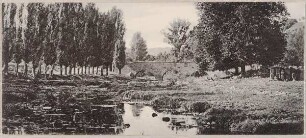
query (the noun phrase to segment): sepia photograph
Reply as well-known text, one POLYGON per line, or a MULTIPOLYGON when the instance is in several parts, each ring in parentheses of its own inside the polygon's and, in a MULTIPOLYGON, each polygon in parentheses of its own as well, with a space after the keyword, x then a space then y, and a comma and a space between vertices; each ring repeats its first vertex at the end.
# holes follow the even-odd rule
POLYGON ((288 2, 284 1, 264 2, 210 2, 192 1, 176 2, 172 1, 164 2, 132 2, 63 2, 13 2, 3 0, 1 4, 2 83, 1 100, 2 116, 1 135, 8 136, 19 135, 98 135, 141 136, 179 136, 212 135, 304 135, 304 95, 304 52, 305 12, 306 2, 300 1, 288 2))

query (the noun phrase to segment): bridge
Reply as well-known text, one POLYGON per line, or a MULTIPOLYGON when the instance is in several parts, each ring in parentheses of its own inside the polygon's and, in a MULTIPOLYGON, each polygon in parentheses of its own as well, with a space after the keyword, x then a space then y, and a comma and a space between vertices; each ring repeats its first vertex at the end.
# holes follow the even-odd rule
POLYGON ((150 61, 146 61, 144 62, 133 62, 127 63, 125 67, 122 69, 122 73, 128 73, 133 72, 136 76, 137 74, 142 72, 146 74, 152 74, 155 78, 159 80, 163 80, 166 74, 167 75, 182 75, 187 76, 185 75, 190 75, 196 71, 197 71, 198 67, 196 63, 192 62, 160 62, 150 61))

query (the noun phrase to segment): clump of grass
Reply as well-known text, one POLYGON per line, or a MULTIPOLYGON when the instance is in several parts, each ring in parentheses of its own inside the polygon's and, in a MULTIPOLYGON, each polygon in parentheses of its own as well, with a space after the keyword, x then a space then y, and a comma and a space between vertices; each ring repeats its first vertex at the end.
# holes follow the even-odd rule
POLYGON ((120 96, 124 98, 122 99, 129 100, 140 100, 149 101, 156 97, 156 95, 154 94, 150 94, 139 91, 124 91, 126 92, 122 92, 121 95, 123 96, 120 96))
POLYGON ((54 82, 53 85, 56 86, 73 86, 77 87, 78 86, 75 82, 67 81, 60 81, 58 82, 54 82))
POLYGON ((107 82, 102 82, 99 87, 100 88, 109 88, 111 85, 111 83, 107 82))
POLYGON ((102 83, 96 80, 94 81, 87 81, 85 85, 88 86, 93 86, 100 85, 102 83))
POLYGON ((238 123, 232 123, 230 127, 230 131, 235 134, 303 134, 304 129, 303 126, 303 121, 297 122, 269 122, 261 120, 257 120, 247 119, 243 121, 238 123))
POLYGON ((183 103, 185 103, 187 100, 183 98, 176 98, 165 96, 160 96, 153 99, 151 103, 152 103, 153 108, 163 108, 176 109, 181 107, 183 103))
POLYGON ((257 129, 261 126, 264 126, 265 124, 266 123, 260 120, 255 120, 247 119, 243 121, 238 123, 232 123, 230 126, 230 130, 232 133, 247 134, 251 134, 255 133, 257 129))
POLYGON ((202 113, 206 111, 206 110, 211 108, 211 105, 207 102, 198 101, 196 102, 187 102, 184 106, 186 110, 187 108, 187 111, 192 112, 202 113))
POLYGON ((219 129, 215 132, 228 133, 230 132, 230 126, 234 121, 239 120, 243 120, 245 119, 245 115, 243 114, 241 110, 235 109, 216 108, 210 108, 203 113, 205 114, 200 115, 197 121, 200 127, 201 126, 208 126, 206 125, 219 129))

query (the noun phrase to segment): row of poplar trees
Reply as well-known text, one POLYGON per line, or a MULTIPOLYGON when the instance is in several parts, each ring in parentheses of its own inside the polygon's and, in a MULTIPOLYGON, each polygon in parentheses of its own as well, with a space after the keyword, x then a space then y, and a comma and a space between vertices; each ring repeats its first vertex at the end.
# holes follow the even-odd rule
POLYGON ((24 60, 24 75, 28 77, 28 67, 31 62, 32 66, 32 71, 34 78, 40 74, 42 74, 41 67, 43 64, 45 67, 45 74, 53 75, 54 66, 60 66, 60 74, 72 74, 72 69, 75 74, 85 74, 91 70, 93 74, 95 67, 97 72, 100 67, 102 76, 104 68, 108 76, 108 70, 117 67, 120 73, 125 63, 125 42, 123 38, 125 33, 125 26, 123 20, 123 14, 121 10, 114 7, 107 12, 100 12, 96 5, 92 3, 85 4, 79 3, 52 3, 48 4, 38 3, 19 4, 9 3, 2 3, 3 39, 2 49, 3 67, 4 74, 8 73, 9 62, 15 61, 18 73, 18 66, 24 60))

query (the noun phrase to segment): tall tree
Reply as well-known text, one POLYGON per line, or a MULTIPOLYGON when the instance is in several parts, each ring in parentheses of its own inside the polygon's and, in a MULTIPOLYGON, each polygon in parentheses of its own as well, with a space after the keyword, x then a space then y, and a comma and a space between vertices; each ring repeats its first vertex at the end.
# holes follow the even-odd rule
POLYGON ((125 31, 122 10, 113 7, 109 12, 99 12, 98 8, 92 3, 88 3, 85 7, 80 3, 58 3, 52 4, 34 3, 22 4, 18 5, 9 3, 7 4, 2 4, 3 14, 2 18, 3 20, 3 55, 4 73, 8 73, 8 64, 13 58, 18 67, 23 58, 25 65, 25 75, 27 75, 28 69, 28 64, 32 62, 32 67, 34 78, 37 78, 37 74, 41 72, 41 65, 45 64, 45 75, 51 66, 51 76, 55 65, 59 65, 61 69, 60 71, 62 76, 63 66, 65 67, 65 74, 72 74, 72 68, 74 73, 77 66, 85 66, 85 72, 87 67, 94 67, 105 66, 110 69, 112 63, 116 65, 121 69, 125 63, 125 41, 123 40, 125 31), (69 73, 67 70, 69 66, 69 73))
POLYGON ((59 20, 60 4, 49 4, 47 7, 49 12, 48 15, 48 23, 46 29, 46 30, 48 33, 45 38, 45 47, 43 53, 45 66, 45 74, 47 74, 48 69, 48 65, 49 67, 51 64, 51 68, 50 75, 54 75, 53 74, 54 67, 57 59, 57 52, 56 50, 58 46, 59 40, 59 20))
POLYGON ((36 5, 36 15, 37 27, 36 25, 37 31, 36 36, 34 41, 34 45, 32 45, 31 50, 31 57, 33 74, 34 78, 35 78, 39 77, 36 75, 40 75, 41 71, 41 66, 43 59, 43 51, 45 47, 45 38, 47 34, 47 33, 46 29, 48 20, 48 9, 41 3, 35 3, 36 5), (36 69, 38 68, 39 69, 36 74, 36 69))
POLYGON ((126 50, 125 46, 125 42, 121 40, 117 40, 115 52, 115 58, 114 56, 116 67, 118 68, 119 72, 119 74, 121 74, 121 70, 125 65, 126 61, 125 61, 126 59, 125 48, 126 50))
POLYGON ((125 30, 126 30, 125 27, 123 20, 123 12, 115 7, 113 7, 112 12, 112 18, 114 19, 115 29, 115 37, 114 39, 115 43, 113 66, 113 70, 116 66, 118 68, 119 72, 120 75, 121 73, 121 69, 124 67, 125 63, 125 57, 126 59, 125 50, 126 49, 125 46, 124 38, 125 30))
POLYGON ((297 66, 303 66, 304 58, 303 53, 304 55, 304 23, 302 22, 300 22, 293 25, 292 26, 292 27, 287 30, 286 29, 287 37, 287 42, 286 50, 284 58, 284 62, 288 65, 297 66))
POLYGON ((186 42, 188 38, 189 28, 191 23, 189 21, 181 19, 177 19, 172 22, 171 22, 169 27, 164 31, 163 32, 163 33, 165 37, 165 41, 171 45, 175 46, 174 47, 173 49, 175 58, 176 58, 176 62, 180 60, 180 58, 179 56, 181 52, 182 46, 185 47, 187 47, 186 42))
POLYGON ((18 25, 16 27, 16 39, 14 47, 14 59, 16 63, 16 73, 18 76, 19 64, 21 63, 23 55, 24 44, 23 33, 24 28, 23 25, 24 20, 23 16, 24 4, 21 4, 17 6, 17 16, 16 20, 18 23, 18 25))
POLYGON ((132 59, 135 61, 144 61, 146 57, 148 52, 147 51, 147 47, 146 42, 141 35, 141 33, 140 32, 136 32, 133 36, 132 38, 131 45, 131 51, 132 59))
MULTIPOLYGON (((25 75, 27 75, 28 71, 28 63, 32 61, 33 66, 32 68, 36 68, 38 65, 37 59, 39 61, 40 59, 40 57, 38 57, 39 59, 35 58, 38 56, 35 56, 38 52, 40 49, 39 44, 41 39, 38 38, 39 25, 38 24, 38 19, 39 7, 43 4, 39 3, 29 3, 27 6, 27 12, 28 12, 26 28, 25 33, 25 49, 24 53, 25 69, 25 75)), ((34 77, 35 75, 35 69, 33 71, 34 77)))
MULTIPOLYGON (((78 3, 76 7, 76 14, 74 22, 74 31, 75 39, 74 43, 76 46, 76 52, 75 59, 77 60, 76 64, 78 65, 76 66, 82 67, 82 71, 83 73, 84 57, 79 55, 83 55, 85 46, 84 39, 85 41, 84 36, 85 36, 84 34, 85 28, 84 11, 83 5, 80 3, 78 3)), ((78 74, 79 72, 79 67, 78 69, 78 74)))
POLYGON ((86 20, 85 27, 85 42, 87 46, 87 50, 86 55, 87 53, 87 58, 85 64, 85 68, 86 66, 86 65, 93 66, 95 65, 95 56, 94 56, 96 51, 97 41, 96 41, 98 36, 97 33, 98 12, 98 11, 93 3, 89 3, 85 8, 85 22, 86 20))
POLYGON ((3 28, 2 36, 3 34, 2 52, 2 56, 4 67, 3 72, 4 74, 8 74, 8 69, 9 63, 11 60, 13 56, 13 46, 15 42, 16 28, 16 23, 14 19, 15 19, 17 6, 13 3, 6 3, 8 4, 2 3, 2 17, 3 23, 2 30, 3 28))
POLYGON ((285 49, 284 48, 286 44, 283 31, 284 25, 287 19, 287 11, 283 3, 277 2, 244 3, 206 3, 200 2, 196 4, 200 14, 200 21, 197 27, 199 28, 198 34, 200 49, 202 48, 211 60, 207 62, 212 65, 214 69, 219 69, 223 70, 240 66, 243 76, 245 72, 245 65, 250 65, 256 63, 264 65, 270 65, 278 63, 282 58, 285 49), (204 36, 211 36, 209 37, 202 37, 204 36))

